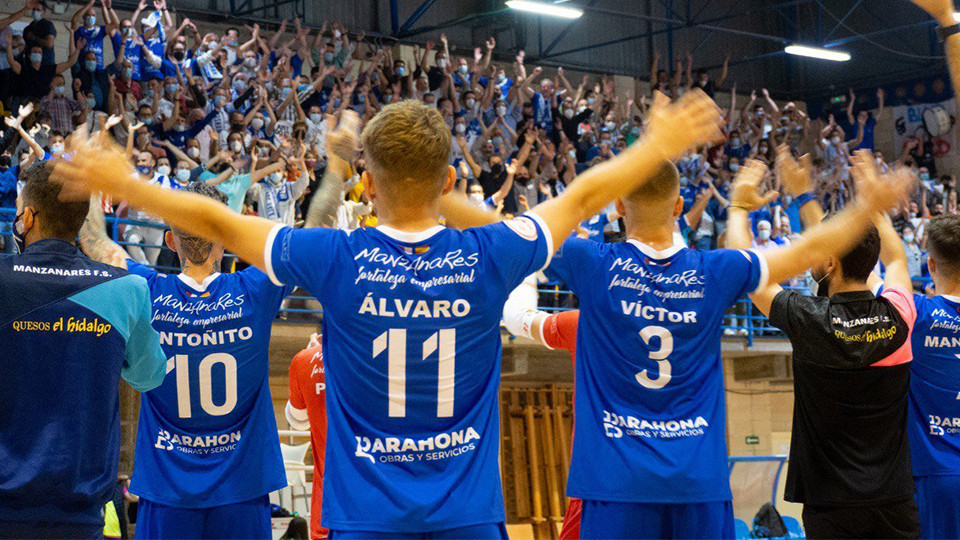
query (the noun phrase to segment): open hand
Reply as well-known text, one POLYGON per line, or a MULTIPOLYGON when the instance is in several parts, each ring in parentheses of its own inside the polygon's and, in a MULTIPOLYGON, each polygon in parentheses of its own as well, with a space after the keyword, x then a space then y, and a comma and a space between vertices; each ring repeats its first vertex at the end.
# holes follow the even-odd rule
POLYGON ((740 207, 750 211, 760 208, 774 201, 780 194, 772 190, 762 195, 759 192, 760 184, 769 168, 762 162, 757 160, 748 160, 745 166, 741 168, 734 180, 730 201, 732 206, 740 207))
POLYGON ((688 150, 706 144, 722 140, 722 113, 716 103, 698 88, 686 93, 674 102, 660 92, 655 93, 654 102, 649 113, 645 139, 661 152, 663 159, 667 160, 679 157, 688 150))

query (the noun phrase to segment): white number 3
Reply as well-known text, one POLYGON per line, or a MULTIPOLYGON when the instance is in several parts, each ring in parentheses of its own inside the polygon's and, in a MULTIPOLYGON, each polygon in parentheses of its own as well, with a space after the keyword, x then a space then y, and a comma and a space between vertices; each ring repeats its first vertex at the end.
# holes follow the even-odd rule
POLYGON ((646 368, 635 375, 637 382, 646 388, 655 389, 659 389, 668 384, 671 379, 671 366, 668 356, 673 352, 673 339, 672 335, 668 329, 658 326, 651 326, 643 329, 639 333, 645 344, 649 345, 651 338, 657 337, 660 341, 660 345, 659 349, 650 353, 648 358, 658 361, 659 376, 655 379, 649 378, 646 368))

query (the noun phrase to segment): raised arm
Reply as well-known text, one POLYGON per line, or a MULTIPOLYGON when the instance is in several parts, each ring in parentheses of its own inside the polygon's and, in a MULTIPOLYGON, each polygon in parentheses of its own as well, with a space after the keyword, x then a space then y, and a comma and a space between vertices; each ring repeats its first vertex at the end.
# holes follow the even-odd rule
POLYGON ((81 248, 86 255, 96 261, 125 269, 127 266, 126 261, 129 256, 124 249, 113 241, 106 232, 106 224, 102 208, 101 195, 95 194, 90 197, 89 210, 85 221, 79 232, 78 237, 81 248))
MULTIPOLYGON (((885 178, 877 176, 861 178, 856 200, 831 219, 810 228, 796 241, 789 246, 760 252, 768 267, 768 284, 778 283, 832 257, 840 257, 856 245, 871 225, 875 216, 897 205, 912 189, 912 179, 907 175, 891 175, 885 178)), ((769 201, 770 195, 762 197, 756 191, 760 179, 753 181, 739 176, 734 186, 729 215, 727 242, 731 247, 740 248, 746 247, 742 235, 731 234, 733 228, 742 230, 745 225, 748 212, 769 201)), ((754 296, 754 302, 764 314, 768 314, 773 297, 768 294, 754 296)))
POLYGON ((79 131, 73 138, 78 141, 73 146, 74 155, 71 161, 61 161, 56 165, 54 178, 64 184, 65 196, 75 198, 99 191, 163 218, 169 225, 201 237, 221 242, 227 250, 265 271, 264 248, 268 235, 277 224, 265 219, 237 214, 227 207, 201 195, 171 191, 134 179, 132 165, 119 148, 104 135, 86 139, 86 134, 79 131))
POLYGON ((328 154, 327 165, 321 182, 311 201, 305 220, 305 227, 331 227, 335 224, 337 210, 341 204, 345 182, 350 173, 350 163, 357 153, 359 145, 359 119, 354 111, 348 110, 342 114, 338 125, 334 128, 335 118, 329 114, 325 119, 328 127, 325 140, 328 154))
POLYGON ((612 159, 585 171, 560 196, 538 205, 534 212, 546 222, 553 239, 553 245, 559 247, 580 222, 598 213, 610 202, 626 196, 645 183, 663 166, 664 161, 675 158, 685 151, 699 145, 721 140, 721 113, 715 103, 700 90, 690 91, 673 103, 663 94, 656 94, 654 106, 651 110, 647 131, 644 137, 612 159))
MULTIPOLYGON (((941 28, 948 29, 958 24, 953 15, 954 11, 953 0, 912 0, 914 4, 922 8, 938 22, 941 28)), ((955 89, 960 87, 960 33, 954 32, 945 39, 944 44, 951 81, 955 89)))

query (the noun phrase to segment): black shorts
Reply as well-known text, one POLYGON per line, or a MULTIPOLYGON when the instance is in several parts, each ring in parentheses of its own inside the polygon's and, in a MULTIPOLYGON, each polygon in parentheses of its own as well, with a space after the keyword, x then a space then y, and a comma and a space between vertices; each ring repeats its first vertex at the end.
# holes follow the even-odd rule
POLYGON ((805 505, 802 513, 803 525, 807 538, 815 539, 822 538, 864 538, 915 539, 920 538, 920 526, 917 506, 913 497, 900 502, 875 506, 854 507, 846 506, 815 506, 805 505))

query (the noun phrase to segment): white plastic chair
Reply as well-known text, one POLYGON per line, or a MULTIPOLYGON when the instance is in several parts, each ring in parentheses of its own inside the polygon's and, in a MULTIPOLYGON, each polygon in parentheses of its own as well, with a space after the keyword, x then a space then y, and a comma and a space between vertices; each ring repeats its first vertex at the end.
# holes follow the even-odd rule
MULTIPOLYGON (((306 455, 310 447, 310 443, 295 445, 288 445, 281 442, 280 446, 286 474, 290 497, 289 511, 305 516, 309 515, 310 501, 310 492, 307 485, 305 472, 308 468, 305 463, 306 455), (298 497, 301 501, 303 506, 298 506, 297 501, 298 497), (302 494, 295 493, 298 487, 302 494)), ((281 507, 283 505, 283 492, 286 488, 280 492, 281 507)))

